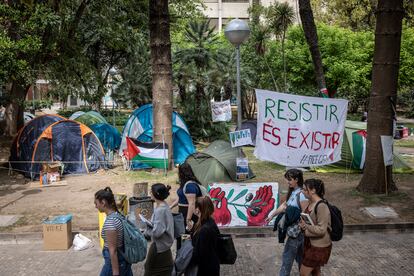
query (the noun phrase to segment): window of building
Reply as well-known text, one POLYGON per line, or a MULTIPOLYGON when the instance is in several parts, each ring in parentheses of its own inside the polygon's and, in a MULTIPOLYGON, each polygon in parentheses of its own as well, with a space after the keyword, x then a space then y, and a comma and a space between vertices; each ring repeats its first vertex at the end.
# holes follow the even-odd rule
POLYGON ((77 98, 72 96, 70 96, 70 106, 77 106, 77 98))
POLYGON ((218 0, 204 0, 204 3, 218 3, 218 0))

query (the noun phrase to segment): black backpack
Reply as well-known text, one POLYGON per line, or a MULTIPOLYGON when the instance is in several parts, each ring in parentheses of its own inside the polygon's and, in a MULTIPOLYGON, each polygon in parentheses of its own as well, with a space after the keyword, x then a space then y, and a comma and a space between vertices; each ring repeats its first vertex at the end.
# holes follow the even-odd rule
POLYGON ((315 215, 317 215, 317 209, 318 205, 322 202, 326 204, 328 207, 330 212, 331 218, 331 227, 330 236, 332 241, 338 241, 342 239, 343 235, 343 227, 344 229, 342 215, 340 209, 335 206, 330 204, 325 200, 321 200, 316 204, 315 209, 315 215))

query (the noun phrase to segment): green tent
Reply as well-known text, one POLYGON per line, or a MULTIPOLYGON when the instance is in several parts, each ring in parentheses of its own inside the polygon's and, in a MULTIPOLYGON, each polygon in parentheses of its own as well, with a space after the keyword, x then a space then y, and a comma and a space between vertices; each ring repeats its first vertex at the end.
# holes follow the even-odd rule
POLYGON ((101 124, 106 124, 107 122, 103 116, 99 113, 95 111, 89 111, 75 118, 74 120, 82 123, 88 126, 90 126, 94 124, 103 123, 101 124))
MULTIPOLYGON (((202 185, 206 187, 210 184, 216 182, 236 182, 236 158, 239 157, 239 151, 241 151, 241 157, 246 157, 241 149, 242 148, 232 148, 230 143, 222 140, 217 140, 212 143, 202 152, 198 152, 191 155, 184 161, 190 165, 195 175, 202 185)), ((249 174, 248 179, 255 177, 249 166, 249 174)))
MULTIPOLYGON (((314 168, 318 172, 337 172, 341 173, 346 172, 354 172, 358 173, 362 171, 365 161, 366 137, 367 123, 347 120, 345 126, 345 133, 342 146, 341 161, 337 162, 333 164, 314 168)), ((414 170, 405 163, 400 155, 394 152, 394 156, 393 173, 412 173, 414 170)))

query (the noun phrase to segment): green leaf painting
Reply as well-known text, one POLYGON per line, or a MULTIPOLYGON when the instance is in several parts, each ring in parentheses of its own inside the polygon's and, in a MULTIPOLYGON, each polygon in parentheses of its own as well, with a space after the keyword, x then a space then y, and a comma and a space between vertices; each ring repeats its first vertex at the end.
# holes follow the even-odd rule
POLYGON ((245 214, 241 211, 237 209, 236 210, 237 216, 241 219, 245 221, 247 221, 247 218, 245 214))
POLYGON ((234 192, 234 189, 231 189, 228 194, 226 198, 227 198, 229 201, 232 196, 234 192))
POLYGON ((233 202, 237 201, 238 199, 246 195, 248 191, 248 189, 245 189, 241 191, 232 201, 233 202))

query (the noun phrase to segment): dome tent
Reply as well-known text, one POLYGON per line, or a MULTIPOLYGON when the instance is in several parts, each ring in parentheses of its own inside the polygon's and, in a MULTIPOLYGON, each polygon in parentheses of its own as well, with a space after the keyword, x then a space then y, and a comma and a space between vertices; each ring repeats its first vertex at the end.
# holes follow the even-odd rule
MULTIPOLYGON (((107 123, 106 119, 99 113, 95 111, 89 111, 83 114, 78 113, 79 114, 81 114, 74 119, 74 120, 81 123, 86 125, 87 126, 91 126, 92 124, 103 123, 107 123)), ((75 112, 71 117, 75 115, 77 112, 75 112)))
POLYGON ((89 126, 92 131, 93 131, 100 141, 105 150, 110 150, 114 151, 114 150, 118 149, 121 143, 121 135, 117 128, 116 128, 109 124, 105 123, 96 123, 98 124, 93 124, 89 126))
POLYGON ((11 149, 11 154, 9 160, 13 169, 22 172, 29 172, 31 167, 30 162, 34 147, 37 139, 46 128, 52 124, 59 121, 65 120, 67 119, 63 117, 58 115, 43 115, 37 117, 30 121, 21 128, 18 133, 13 142, 11 149), (28 161, 27 163, 21 161, 28 161), (19 162, 12 162, 17 161, 19 162))
POLYGON ((75 117, 74 120, 82 123, 91 128, 98 138, 104 148, 106 153, 113 151, 119 148, 121 140, 121 134, 116 128, 111 125, 107 123, 106 119, 99 113, 95 111, 89 111, 85 113, 80 111, 74 113, 71 117, 75 117))
MULTIPOLYGON (((123 155, 123 150, 127 148, 126 137, 134 138, 142 142, 152 142, 153 130, 153 111, 152 104, 149 104, 142 106, 134 111, 129 118, 123 130, 121 146, 120 145, 119 154, 123 155)), ((173 145, 173 157, 175 165, 183 163, 188 156, 196 151, 193 144, 192 139, 183 119, 181 117, 177 112, 173 112, 172 119, 173 145)))
POLYGON ((26 168, 24 171, 25 176, 33 178, 37 178, 40 172, 42 162, 50 162, 59 161, 64 164, 63 174, 81 174, 95 171, 102 167, 105 167, 105 160, 103 148, 99 140, 90 128, 78 122, 69 120, 60 120, 49 125, 41 132, 37 136, 30 139, 25 135, 21 135, 16 147, 12 147, 11 164, 14 169, 16 164, 23 161, 26 168), (19 149, 20 147, 29 149, 22 153, 19 149), (29 146, 34 143, 33 147, 29 146))
MULTIPOLYGON (((185 162, 190 165, 197 179, 202 185, 206 187, 210 184, 216 182, 233 182, 237 181, 236 176, 237 158, 239 157, 241 148, 232 148, 230 142, 221 140, 217 140, 212 143, 202 152, 195 153, 189 156, 185 162)), ((247 179, 255 177, 249 165, 249 171, 247 179)), ((244 156, 243 151, 240 156, 244 156)))
POLYGON ((69 117, 69 120, 74 120, 80 116, 86 113, 82 111, 78 111, 74 113, 69 117))

